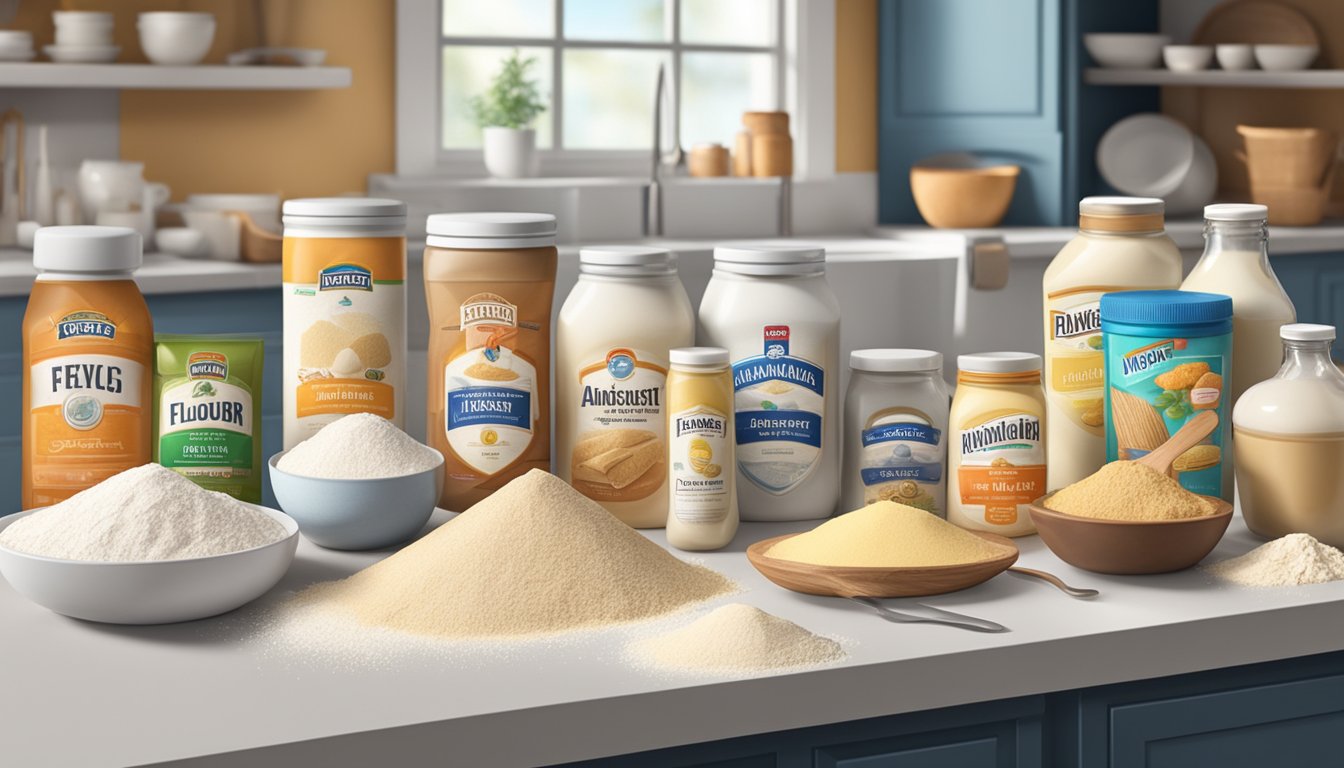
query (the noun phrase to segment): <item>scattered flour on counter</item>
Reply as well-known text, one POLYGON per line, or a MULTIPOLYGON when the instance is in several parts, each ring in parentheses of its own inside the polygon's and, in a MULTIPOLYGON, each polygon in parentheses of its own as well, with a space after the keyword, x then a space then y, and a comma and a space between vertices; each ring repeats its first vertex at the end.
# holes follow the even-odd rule
POLYGON ((342 479, 365 479, 397 477, 431 470, 443 462, 443 457, 436 451, 422 444, 382 417, 367 413, 358 413, 345 416, 327 425, 313 436, 286 452, 276 464, 282 472, 305 477, 342 479))
POLYGON ((14 551, 60 559, 103 562, 138 562, 186 559, 232 553, 270 544, 285 538, 287 532, 279 522, 223 493, 208 491, 178 473, 157 464, 147 464, 120 473, 63 501, 15 522, 0 533, 0 544, 14 551))
POLYGON ((1244 555, 1205 566, 1205 570, 1225 580, 1245 586, 1270 587, 1324 583, 1344 579, 1344 552, 1320 542, 1308 534, 1294 533, 1262 545, 1244 555))
POLYGON ((656 666, 691 672, 748 674, 826 665, 842 661, 847 655, 839 643, 812 633, 798 625, 746 604, 736 603, 722 606, 687 625, 666 633, 631 643, 629 650, 635 658, 656 666))

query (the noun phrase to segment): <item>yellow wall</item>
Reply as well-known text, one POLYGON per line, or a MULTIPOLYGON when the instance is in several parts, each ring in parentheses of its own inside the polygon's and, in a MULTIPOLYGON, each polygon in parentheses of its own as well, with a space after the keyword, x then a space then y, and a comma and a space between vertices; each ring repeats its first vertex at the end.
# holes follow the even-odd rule
POLYGON ((836 172, 871 172, 877 169, 878 98, 877 88, 878 66, 878 13, 877 0, 836 0, 836 62, 835 66, 836 132, 836 172))

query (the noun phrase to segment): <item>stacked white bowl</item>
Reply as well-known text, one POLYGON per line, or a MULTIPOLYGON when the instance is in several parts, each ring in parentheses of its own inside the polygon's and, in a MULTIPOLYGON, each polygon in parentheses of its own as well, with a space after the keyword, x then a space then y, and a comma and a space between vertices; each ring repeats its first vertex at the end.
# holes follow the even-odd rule
POLYGON ((19 30, 0 30, 0 61, 28 61, 35 57, 31 32, 19 30))
POLYGON ((113 42, 114 16, 109 12, 81 11, 53 11, 55 27, 55 44, 43 49, 53 61, 82 63, 114 61, 119 49, 113 42))
POLYGON ((148 12, 139 14, 138 29, 141 48, 152 63, 163 65, 194 65, 200 63, 210 50, 216 26, 214 14, 198 12, 148 12))

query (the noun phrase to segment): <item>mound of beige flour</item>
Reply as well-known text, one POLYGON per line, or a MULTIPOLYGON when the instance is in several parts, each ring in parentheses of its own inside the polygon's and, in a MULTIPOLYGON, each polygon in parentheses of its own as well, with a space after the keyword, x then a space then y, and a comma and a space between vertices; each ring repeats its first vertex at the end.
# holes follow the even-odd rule
POLYGON ((1266 587, 1323 583, 1344 579, 1344 552, 1320 542, 1309 534, 1290 534, 1262 545, 1241 556, 1205 566, 1205 570, 1225 580, 1245 586, 1266 587))
POLYGON ((737 603, 722 606, 689 624, 667 633, 632 643, 629 650, 636 659, 652 665, 681 671, 738 674, 797 669, 834 663, 844 659, 846 654, 840 644, 830 639, 816 635, 800 626, 749 605, 737 603))
POLYGON ((19 552, 60 559, 105 562, 136 562, 174 560, 228 554, 270 544, 285 538, 285 529, 279 522, 223 493, 205 490, 178 473, 152 463, 121 472, 61 502, 14 522, 0 533, 0 545, 19 552))
POLYGON ((669 613, 737 589, 731 581, 712 570, 683 562, 651 542, 555 476, 533 469, 405 549, 343 580, 315 585, 298 594, 287 608, 299 615, 343 615, 367 627, 436 638, 473 638, 541 635, 627 623, 669 613))

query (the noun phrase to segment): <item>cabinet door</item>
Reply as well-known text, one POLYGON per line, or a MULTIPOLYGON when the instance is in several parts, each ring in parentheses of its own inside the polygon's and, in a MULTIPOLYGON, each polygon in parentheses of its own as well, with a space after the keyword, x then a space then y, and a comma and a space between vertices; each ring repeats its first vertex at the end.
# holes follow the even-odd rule
POLYGON ((984 724, 940 731, 920 733, 886 739, 818 748, 815 753, 815 768, 1005 768, 1009 766, 1035 766, 1041 764, 1041 720, 1033 718, 984 724))
MULTIPOLYGON (((1344 253, 1315 253, 1271 257, 1271 265, 1295 306, 1299 322, 1328 324, 1344 329, 1344 253)), ((1337 339, 1334 351, 1338 359, 1344 351, 1344 339, 1337 339)), ((1269 245, 1273 253, 1273 240, 1269 245)))

